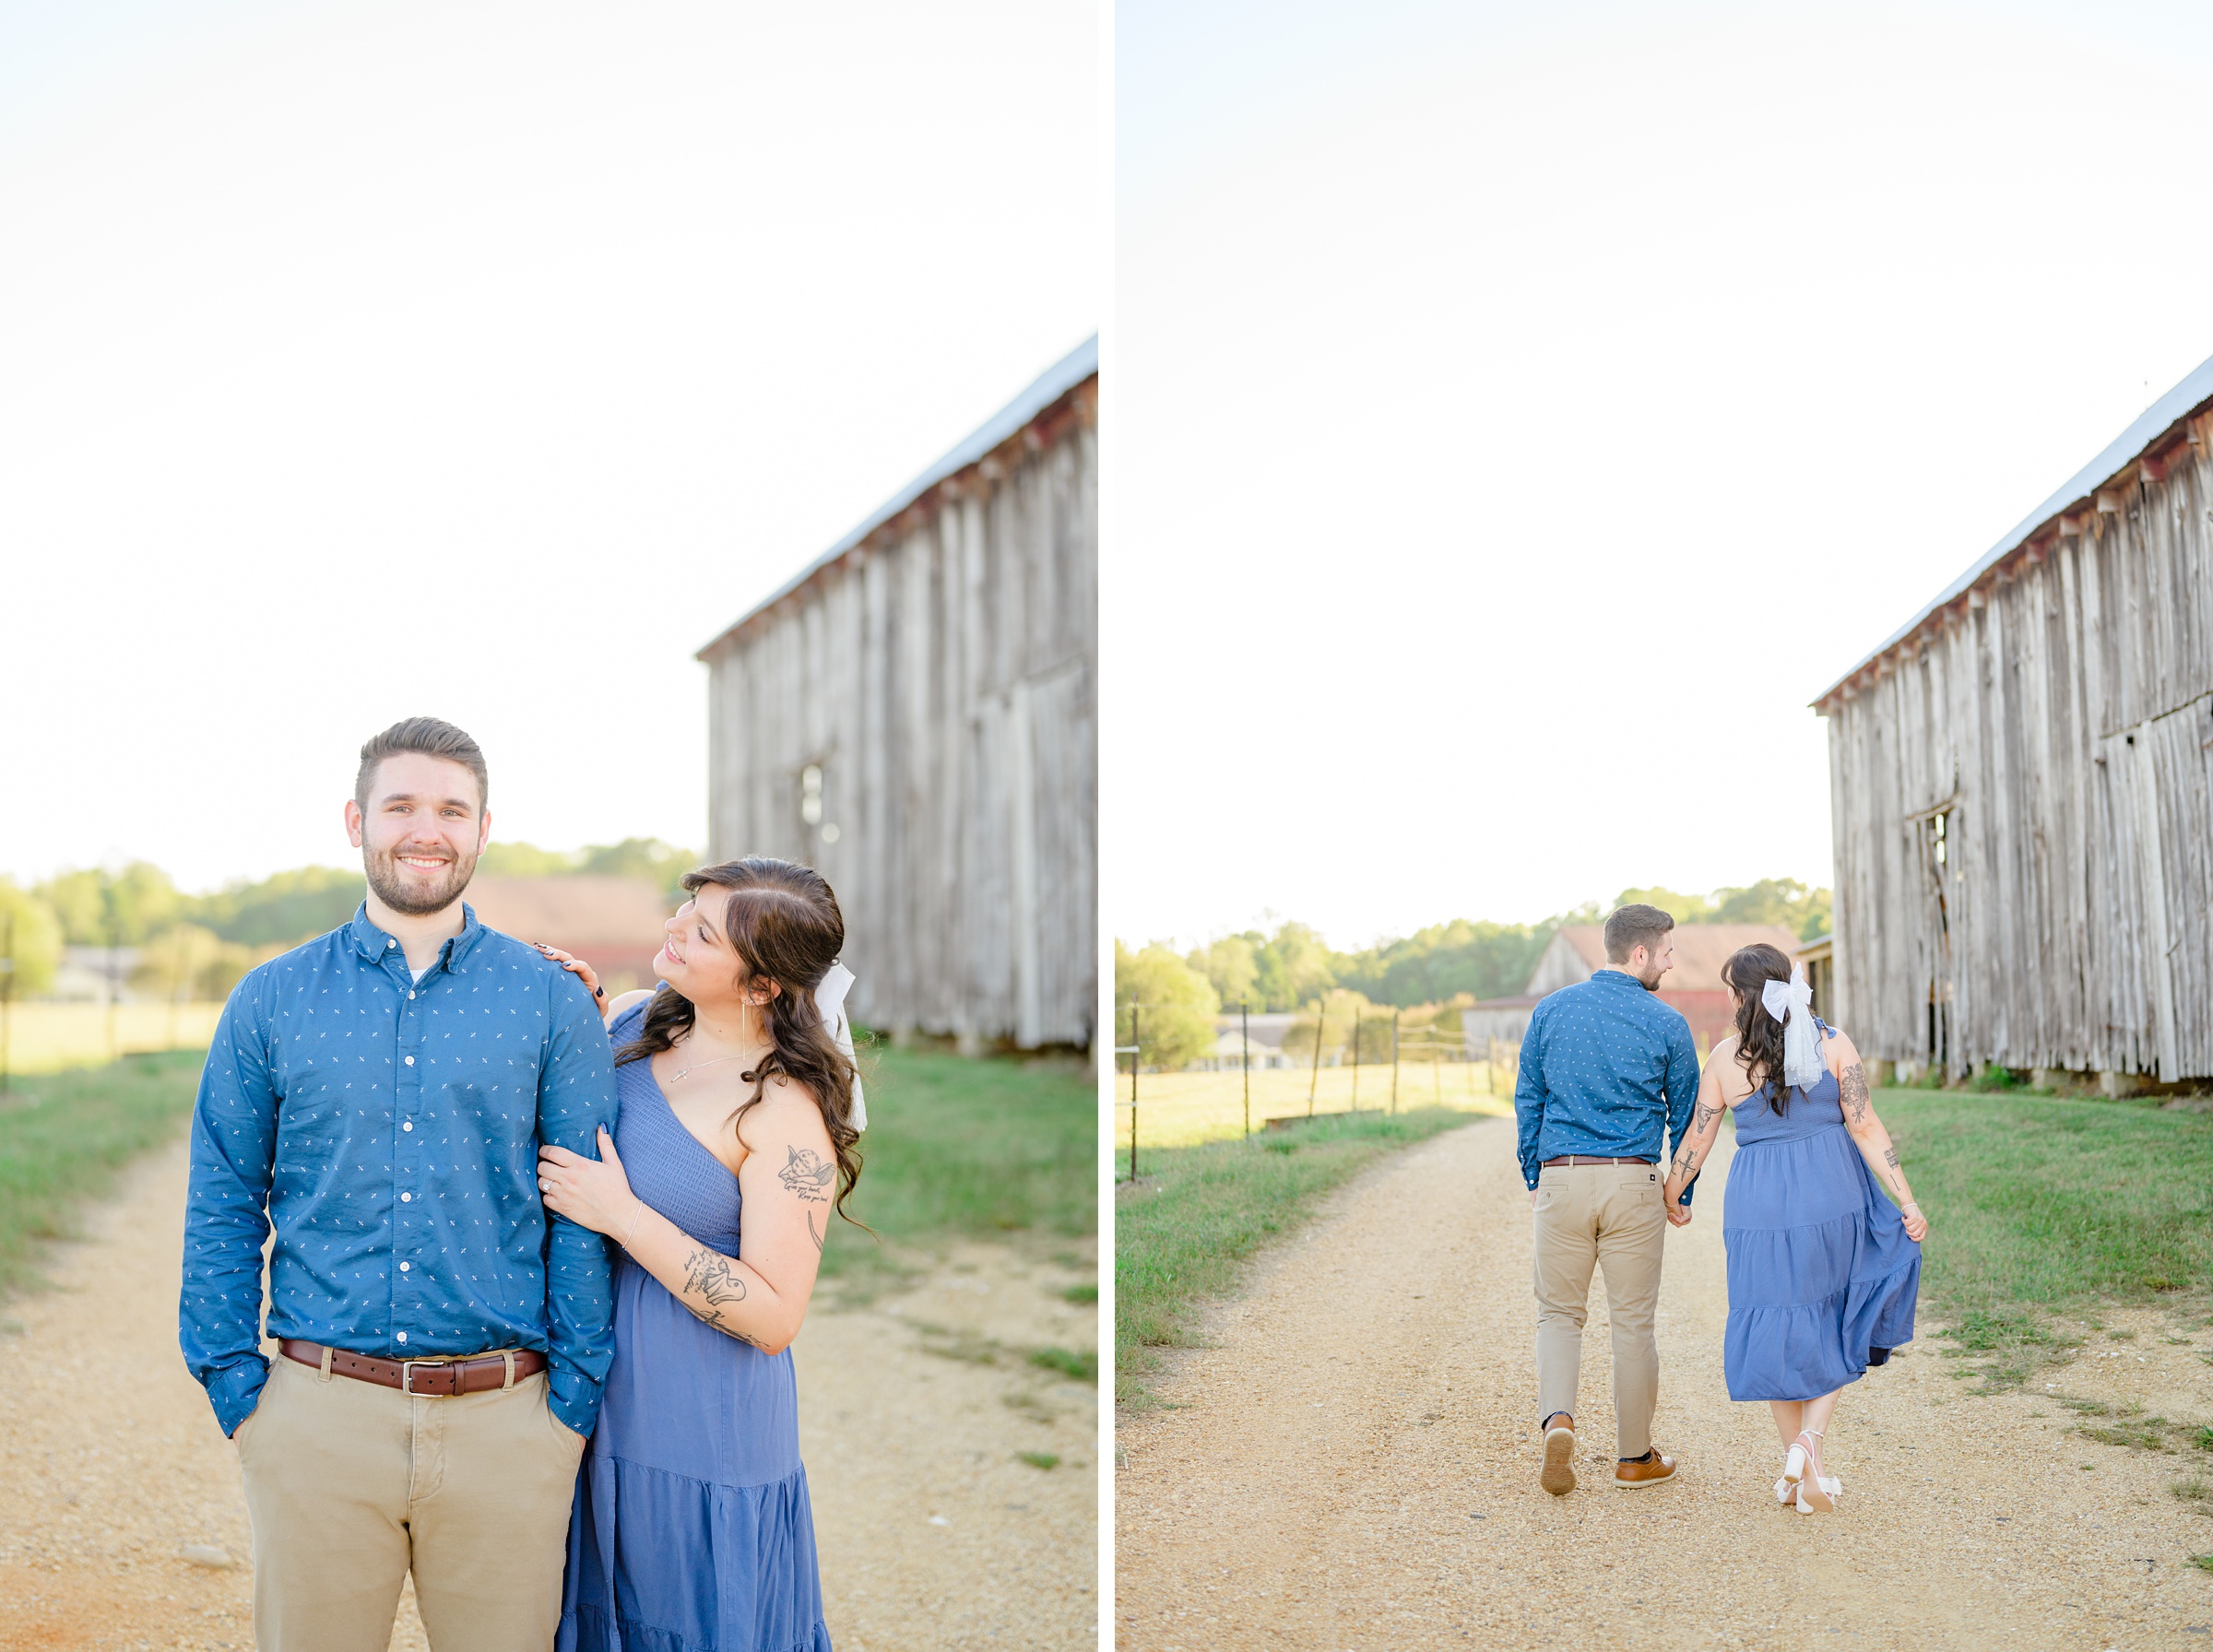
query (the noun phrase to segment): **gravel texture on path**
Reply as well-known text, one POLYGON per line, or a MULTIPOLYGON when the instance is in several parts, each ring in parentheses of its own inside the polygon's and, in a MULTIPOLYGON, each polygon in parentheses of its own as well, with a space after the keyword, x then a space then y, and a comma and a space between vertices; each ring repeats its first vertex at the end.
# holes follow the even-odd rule
POLYGON ((1539 1490, 1529 1210, 1509 1121, 1485 1121, 1395 1155, 1338 1191, 1311 1225, 1256 1264, 1244 1293, 1210 1310, 1204 1348, 1177 1355, 1156 1390, 1166 1404, 1118 1421, 1116 1641, 1134 1652, 1188 1649, 1621 1646, 2120 1648, 2213 1646, 2213 1578, 2190 1559, 2213 1548, 2213 1524, 2169 1488, 2205 1459, 2092 1443, 2043 1389, 2110 1400, 2155 1397, 2173 1422, 2213 1420, 2206 1330, 2171 1344, 2157 1335, 2040 1375, 2032 1394, 1973 1397, 1928 1335, 1846 1391, 1828 1439, 1828 1465, 1846 1488, 1837 1514, 1806 1517, 1779 1509, 1771 1494, 1781 1455, 1766 1407, 1728 1401, 1720 1360, 1727 1296, 1720 1225, 1723 1158, 1705 1180, 1688 1229, 1670 1231, 1659 1318, 1663 1376, 1655 1438, 1680 1465, 1675 1482, 1635 1493, 1615 1490, 1604 1293, 1594 1280, 1579 1408, 1579 1490, 1557 1500, 1539 1490))
MULTIPOLYGON (((802 1440, 813 1495, 828 1622, 840 1652, 928 1652, 988 1645, 1071 1648, 1095 1644, 1095 1388, 1029 1364, 1026 1350, 1042 1345, 1096 1351, 1096 1311, 1060 1299, 1070 1283, 1096 1279, 1088 1248, 1071 1257, 1064 1245, 1027 1252, 1012 1245, 964 1246, 875 1300, 841 1310, 827 1292, 797 1343, 802 1440), (1048 1469, 1018 1459, 1022 1450, 1061 1458, 1048 1469)), ((85 1243, 60 1247, 48 1272, 54 1287, 0 1307, 0 1648, 251 1648, 251 1540, 235 1453, 183 1366, 175 1338, 186 1157, 180 1143, 133 1169, 116 1200, 88 1213, 85 1243)), ((408 1594, 394 1628, 393 1652, 424 1652, 427 1644, 408 1594)))

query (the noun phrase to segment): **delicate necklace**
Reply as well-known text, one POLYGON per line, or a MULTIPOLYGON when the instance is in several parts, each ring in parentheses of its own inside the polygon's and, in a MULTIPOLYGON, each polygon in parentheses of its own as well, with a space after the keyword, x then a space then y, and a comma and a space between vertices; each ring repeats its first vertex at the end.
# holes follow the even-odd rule
POLYGON ((681 1068, 671 1075, 669 1081, 673 1082, 680 1080, 692 1070, 724 1062, 744 1058, 744 1053, 692 1064, 681 1068))

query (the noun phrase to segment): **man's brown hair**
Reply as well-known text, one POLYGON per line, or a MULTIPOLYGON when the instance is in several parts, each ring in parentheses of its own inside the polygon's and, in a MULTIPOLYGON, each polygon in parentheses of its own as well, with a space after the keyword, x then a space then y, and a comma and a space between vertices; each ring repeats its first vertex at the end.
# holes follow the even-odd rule
POLYGON ((1675 918, 1663 910, 1648 904, 1633 903, 1619 908, 1606 919, 1604 930, 1604 949, 1609 963, 1625 964, 1639 944, 1655 952, 1660 939, 1675 926, 1675 918))
POLYGON ((479 787, 479 815, 488 802, 488 768, 480 749, 471 737, 453 725, 431 716, 403 719, 366 742, 361 749, 355 792, 356 804, 365 809, 379 763, 387 757, 403 753, 417 753, 450 761, 467 767, 474 775, 479 787))

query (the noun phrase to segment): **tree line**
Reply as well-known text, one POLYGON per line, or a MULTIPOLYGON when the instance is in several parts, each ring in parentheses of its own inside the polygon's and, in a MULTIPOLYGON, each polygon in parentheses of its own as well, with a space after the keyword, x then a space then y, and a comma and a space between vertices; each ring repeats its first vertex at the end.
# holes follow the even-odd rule
MULTIPOLYGON (((0 876, 0 956, 12 956, 15 997, 35 997, 50 990, 65 946, 130 949, 138 955, 127 985, 157 997, 219 999, 254 965, 350 920, 366 893, 361 871, 312 865, 255 880, 242 880, 208 893, 186 893, 158 866, 139 860, 118 867, 73 869, 27 887, 0 876)), ((651 837, 569 851, 550 851, 525 843, 490 844, 477 865, 479 878, 589 875, 645 878, 673 895, 681 874, 697 864, 692 854, 651 837)))
POLYGON ((1254 1012, 1300 1011, 1290 1042, 1310 1054, 1318 1028, 1323 1049, 1342 1049, 1356 1029, 1366 1061, 1394 1010, 1421 1011, 1420 1023, 1457 1032, 1460 1005, 1521 994, 1543 951, 1560 927, 1602 922, 1609 910, 1637 902, 1661 907, 1682 924, 1774 924, 1807 940, 1828 932, 1831 893, 1786 878, 1698 895, 1657 887, 1625 890, 1605 907, 1593 902, 1533 925, 1456 919, 1354 950, 1332 950, 1313 927, 1295 921, 1225 936, 1182 955, 1162 943, 1133 949, 1116 942, 1117 1044, 1130 1042, 1129 1005, 1142 1003, 1140 1059, 1146 1067, 1178 1069, 1213 1048, 1216 1017, 1242 1003, 1254 1012))

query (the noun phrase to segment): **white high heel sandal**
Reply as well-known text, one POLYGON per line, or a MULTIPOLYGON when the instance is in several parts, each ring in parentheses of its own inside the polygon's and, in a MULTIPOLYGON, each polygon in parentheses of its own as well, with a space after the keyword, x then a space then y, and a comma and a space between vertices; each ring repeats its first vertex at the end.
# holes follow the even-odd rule
POLYGON ((1823 1431, 1805 1430, 1792 1446, 1786 1457, 1784 1478, 1777 1483, 1780 1501, 1793 1502, 1797 1512, 1805 1516, 1834 1511, 1841 1491, 1840 1479, 1818 1474, 1808 1476, 1804 1472, 1814 1453, 1803 1442, 1823 1438, 1823 1431), (1782 1496, 1784 1487, 1790 1487, 1794 1496, 1787 1499, 1782 1496))

